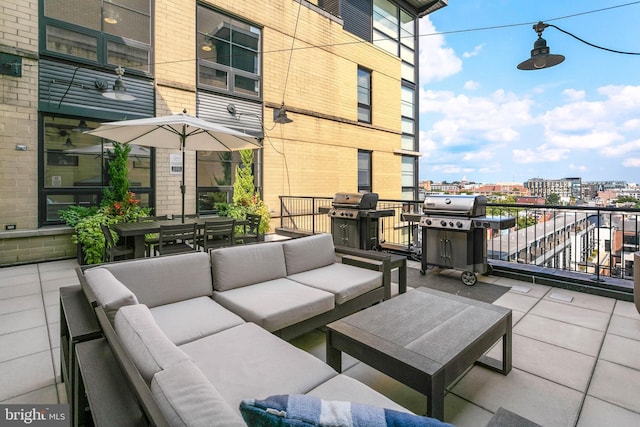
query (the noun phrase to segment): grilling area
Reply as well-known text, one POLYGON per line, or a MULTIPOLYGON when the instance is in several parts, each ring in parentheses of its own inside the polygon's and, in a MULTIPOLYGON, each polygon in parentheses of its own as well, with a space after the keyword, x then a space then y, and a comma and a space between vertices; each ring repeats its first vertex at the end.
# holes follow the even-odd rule
POLYGON ((515 218, 486 216, 486 210, 487 200, 485 196, 476 196, 464 195, 456 196, 443 195, 426 197, 423 204, 423 214, 403 214, 403 219, 410 222, 417 222, 421 230, 421 273, 424 274, 428 266, 433 266, 456 269, 462 271, 461 279, 464 284, 471 286, 477 282, 476 274, 486 274, 490 272, 490 267, 487 263, 487 250, 485 233, 487 229, 504 230, 515 226, 515 218))

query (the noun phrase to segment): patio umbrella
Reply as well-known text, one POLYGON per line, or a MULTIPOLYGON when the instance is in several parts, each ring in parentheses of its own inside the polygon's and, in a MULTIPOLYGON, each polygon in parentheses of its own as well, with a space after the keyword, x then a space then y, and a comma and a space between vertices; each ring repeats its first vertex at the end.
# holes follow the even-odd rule
POLYGON ((104 123, 96 129, 84 132, 85 133, 126 144, 130 143, 149 147, 175 149, 181 150, 183 155, 182 180, 181 184, 182 202, 182 222, 184 222, 185 200, 185 151, 235 151, 262 148, 256 138, 247 134, 186 114, 186 109, 183 113, 166 116, 104 123))

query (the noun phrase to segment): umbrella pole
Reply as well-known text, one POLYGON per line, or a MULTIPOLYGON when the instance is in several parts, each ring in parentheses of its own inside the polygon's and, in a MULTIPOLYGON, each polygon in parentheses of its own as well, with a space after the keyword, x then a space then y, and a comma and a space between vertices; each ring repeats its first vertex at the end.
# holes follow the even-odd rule
POLYGON ((185 177, 186 162, 185 151, 185 141, 184 128, 183 131, 183 135, 181 136, 182 142, 181 140, 182 150, 182 159, 183 163, 182 168, 182 182, 180 187, 181 191, 181 196, 182 200, 181 201, 182 221, 183 225, 185 221, 185 192, 186 194, 185 177))

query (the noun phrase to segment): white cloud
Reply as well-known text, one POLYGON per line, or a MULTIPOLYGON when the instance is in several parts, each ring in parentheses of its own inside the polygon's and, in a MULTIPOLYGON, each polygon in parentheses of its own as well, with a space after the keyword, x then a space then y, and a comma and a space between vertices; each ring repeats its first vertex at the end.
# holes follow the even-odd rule
POLYGON ((551 148, 546 145, 542 145, 534 149, 529 148, 525 149, 516 149, 512 150, 512 158, 514 162, 525 164, 551 162, 558 162, 567 158, 570 151, 571 150, 558 148, 551 148))
POLYGON ((571 163, 570 165, 569 163, 569 168, 570 170, 574 170, 582 172, 586 172, 588 169, 588 167, 584 165, 576 165, 571 163))
POLYGON ((480 87, 480 83, 476 81, 470 80, 465 82, 464 87, 465 89, 473 91, 478 89, 480 87))
POLYGON ((493 158, 493 152, 488 150, 479 150, 481 151, 471 152, 465 153, 463 156, 463 160, 468 161, 487 161, 493 158))
POLYGON ((623 166, 628 167, 640 167, 640 158, 636 157, 637 158, 628 158, 623 161, 623 166))
POLYGON ((563 91, 563 95, 570 100, 581 100, 585 98, 585 91, 581 90, 570 89, 566 89, 563 91))
POLYGON ((481 44, 476 46, 472 52, 464 52, 463 55, 464 58, 470 58, 478 55, 484 46, 484 44, 481 44))
POLYGON ((427 16, 419 19, 420 50, 419 54, 420 70, 419 80, 421 85, 437 80, 441 80, 458 73, 462 70, 462 60, 457 56, 452 48, 446 46, 444 35, 436 34, 435 28, 427 16))

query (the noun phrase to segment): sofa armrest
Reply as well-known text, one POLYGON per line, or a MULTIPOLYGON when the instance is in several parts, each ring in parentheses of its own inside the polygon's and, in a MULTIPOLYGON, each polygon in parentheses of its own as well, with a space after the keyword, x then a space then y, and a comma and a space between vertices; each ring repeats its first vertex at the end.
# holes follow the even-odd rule
POLYGON ((343 265, 345 264, 382 272, 383 276, 384 300, 391 299, 391 258, 389 257, 372 258, 367 256, 369 254, 365 253, 365 256, 349 255, 342 255, 341 257, 343 265))

